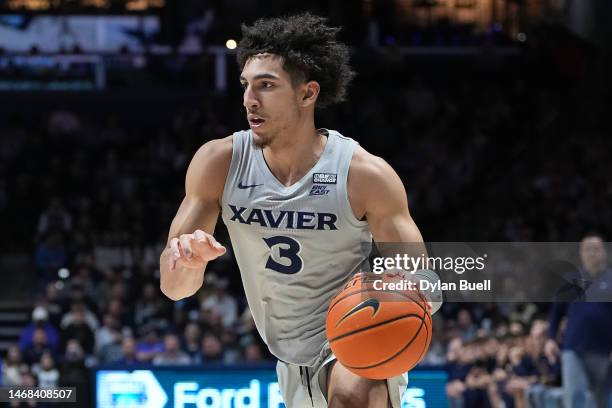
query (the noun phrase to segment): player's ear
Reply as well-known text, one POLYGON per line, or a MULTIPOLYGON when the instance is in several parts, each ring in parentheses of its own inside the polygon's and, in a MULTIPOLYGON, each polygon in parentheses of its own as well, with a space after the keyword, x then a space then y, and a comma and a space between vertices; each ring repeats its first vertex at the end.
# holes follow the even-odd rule
POLYGON ((302 103, 305 107, 315 103, 316 100, 320 91, 320 86, 318 82, 314 81, 309 81, 304 85, 304 89, 302 97, 302 103))

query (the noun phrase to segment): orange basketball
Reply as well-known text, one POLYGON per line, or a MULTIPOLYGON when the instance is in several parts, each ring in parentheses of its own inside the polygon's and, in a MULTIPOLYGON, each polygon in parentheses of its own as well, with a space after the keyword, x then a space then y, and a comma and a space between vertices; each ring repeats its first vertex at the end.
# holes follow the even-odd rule
POLYGON ((374 280, 387 282, 400 280, 387 278, 382 275, 366 274, 358 274, 349 281, 338 295, 330 302, 326 322, 326 333, 332 350, 340 363, 355 374, 369 379, 387 379, 407 372, 419 363, 427 352, 432 336, 432 322, 427 303, 419 291, 381 289, 381 282, 375 285, 374 280))

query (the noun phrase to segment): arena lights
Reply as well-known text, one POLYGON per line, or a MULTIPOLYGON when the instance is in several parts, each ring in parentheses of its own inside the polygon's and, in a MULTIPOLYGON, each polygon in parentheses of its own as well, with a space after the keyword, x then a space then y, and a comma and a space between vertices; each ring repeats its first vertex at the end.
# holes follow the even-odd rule
POLYGON ((70 271, 66 268, 62 268, 58 270, 58 274, 59 278, 63 279, 67 279, 70 275, 70 271))
POLYGON ((236 48, 237 46, 237 42, 233 39, 228 39, 225 44, 228 49, 232 50, 236 48))

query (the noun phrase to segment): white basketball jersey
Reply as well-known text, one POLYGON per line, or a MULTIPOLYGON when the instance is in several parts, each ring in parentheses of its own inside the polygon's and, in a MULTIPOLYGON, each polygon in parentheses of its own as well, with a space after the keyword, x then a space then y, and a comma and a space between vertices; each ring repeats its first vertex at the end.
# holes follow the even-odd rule
POLYGON ((298 365, 314 365, 326 339, 325 330, 326 312, 331 299, 368 256, 372 239, 367 222, 356 219, 348 200, 347 179, 350 162, 357 142, 331 130, 322 130, 329 138, 318 161, 302 179, 288 187, 280 183, 268 168, 261 149, 255 146, 250 131, 234 132, 232 159, 222 198, 222 218, 229 232, 233 248, 240 270, 247 298, 257 329, 273 354, 281 360, 298 365))

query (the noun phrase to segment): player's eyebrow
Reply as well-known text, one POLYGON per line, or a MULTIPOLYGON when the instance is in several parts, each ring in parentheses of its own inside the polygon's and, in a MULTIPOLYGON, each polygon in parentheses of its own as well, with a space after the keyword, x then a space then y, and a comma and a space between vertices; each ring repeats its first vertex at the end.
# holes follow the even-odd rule
MULTIPOLYGON (((280 79, 278 76, 270 73, 261 73, 263 74, 258 74, 253 77, 253 80, 264 79, 276 79, 274 80, 280 79)), ((240 81, 247 81, 247 79, 241 75, 240 77, 240 81)))

